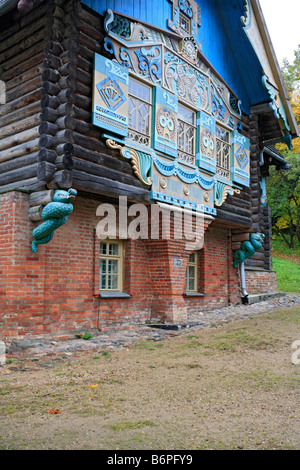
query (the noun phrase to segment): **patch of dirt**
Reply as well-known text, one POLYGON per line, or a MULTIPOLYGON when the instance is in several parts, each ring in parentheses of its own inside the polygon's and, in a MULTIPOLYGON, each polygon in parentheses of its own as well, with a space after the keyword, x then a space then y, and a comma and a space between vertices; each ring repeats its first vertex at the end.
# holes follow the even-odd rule
POLYGON ((196 329, 159 341, 141 341, 129 347, 56 353, 14 353, 0 369, 0 410, 1 416, 0 449, 18 449, 87 450, 94 449, 135 450, 270 449, 300 449, 300 364, 292 363, 293 342, 300 339, 300 311, 296 308, 281 310, 214 328, 196 329))

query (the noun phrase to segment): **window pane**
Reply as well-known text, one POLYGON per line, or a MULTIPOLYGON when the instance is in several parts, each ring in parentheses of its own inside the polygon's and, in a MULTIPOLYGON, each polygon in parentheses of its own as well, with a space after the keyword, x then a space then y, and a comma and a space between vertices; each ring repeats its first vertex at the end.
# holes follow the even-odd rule
POLYGON ((104 289, 102 290, 106 289, 106 275, 101 275, 100 278, 100 289, 104 289))
POLYGON ((109 273, 108 278, 108 289, 111 290, 117 290, 118 288, 118 275, 110 275, 109 273))
POLYGON ((100 262, 100 272, 101 274, 105 274, 107 272, 106 269, 106 261, 105 259, 101 259, 100 262))
POLYGON ((107 252, 107 245, 106 243, 102 243, 101 241, 100 248, 100 254, 106 254, 107 252))
POLYGON ((189 291, 195 291, 195 279, 189 279, 189 283, 188 288, 189 291))
POLYGON ((188 275, 190 279, 195 278, 195 266, 189 266, 188 269, 188 275))
POLYGON ((139 82, 133 80, 129 80, 129 94, 148 102, 148 103, 151 102, 150 97, 150 88, 146 86, 139 82))
POLYGON ((184 121, 189 124, 194 125, 195 117, 195 113, 192 111, 186 108, 179 105, 178 108, 178 118, 184 121))
POLYGON ((110 243, 109 246, 109 255, 118 256, 119 252, 119 246, 118 244, 114 244, 110 243))
POLYGON ((118 266, 119 268, 118 262, 119 264, 118 260, 109 260, 108 263, 108 273, 118 274, 118 266))
POLYGON ((189 262, 194 263, 195 261, 195 255, 196 257, 195 253, 191 253, 189 256, 189 262))

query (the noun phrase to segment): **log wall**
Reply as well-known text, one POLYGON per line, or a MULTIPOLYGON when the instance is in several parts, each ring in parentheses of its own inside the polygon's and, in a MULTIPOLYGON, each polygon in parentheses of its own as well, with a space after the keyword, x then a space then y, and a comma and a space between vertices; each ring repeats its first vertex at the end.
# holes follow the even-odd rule
POLYGON ((4 83, 5 95, 0 110, 0 126, 1 130, 0 149, 0 192, 16 189, 29 190, 38 190, 45 187, 45 182, 38 179, 37 173, 39 162, 39 154, 41 99, 43 94, 42 79, 42 73, 44 68, 45 52, 45 41, 49 33, 49 27, 47 19, 47 13, 50 4, 46 2, 26 16, 16 12, 2 16, 0 20, 0 80, 4 83))

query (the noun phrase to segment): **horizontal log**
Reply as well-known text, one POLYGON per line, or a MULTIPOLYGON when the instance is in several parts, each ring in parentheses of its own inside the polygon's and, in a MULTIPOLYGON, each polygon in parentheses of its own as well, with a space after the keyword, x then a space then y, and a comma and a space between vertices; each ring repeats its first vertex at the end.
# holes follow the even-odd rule
POLYGON ((22 156, 6 162, 2 162, 0 166, 0 174, 5 173, 21 168, 27 167, 33 164, 38 162, 38 152, 34 152, 27 155, 22 156))
POLYGON ((58 85, 49 81, 45 81, 47 82, 43 82, 42 90, 42 94, 45 95, 54 95, 54 96, 58 95, 61 89, 60 88, 58 85))
POLYGON ((35 51, 36 46, 37 42, 40 48, 40 42, 44 39, 45 30, 43 25, 39 30, 34 33, 36 34, 28 34, 26 38, 20 42, 17 43, 9 47, 2 51, 1 56, 1 62, 3 63, 7 62, 11 60, 15 61, 16 56, 20 58, 23 57, 28 57, 27 53, 30 48, 35 51))
POLYGON ((235 242, 237 243, 232 243, 232 250, 235 251, 240 250, 241 248, 241 243, 239 242, 235 242))
POLYGON ((49 81, 55 83, 57 83, 60 79, 60 73, 56 70, 50 68, 46 68, 48 69, 43 70, 42 75, 42 80, 45 81, 49 81))
POLYGON ((41 99, 41 103, 42 109, 47 108, 51 108, 55 110, 59 107, 60 103, 60 102, 57 96, 43 95, 41 99))
POLYGON ((11 183, 7 185, 0 187, 0 193, 1 193, 14 190, 17 191, 19 190, 28 192, 41 190, 46 188, 45 187, 45 182, 39 181, 38 181, 36 177, 28 179, 27 179, 20 181, 11 183))
POLYGON ((5 71, 16 69, 25 62, 31 65, 27 68, 30 68, 38 63, 33 59, 37 54, 38 56, 42 50, 43 52, 44 46, 44 38, 42 41, 38 42, 31 47, 19 54, 17 53, 12 56, 9 60, 2 62, 1 67, 2 70, 5 71))
POLYGON ((44 121, 44 122, 41 123, 39 127, 39 131, 40 135, 47 134, 53 136, 55 136, 58 130, 58 126, 56 124, 44 121))
POLYGON ((34 115, 27 117, 23 120, 19 120, 6 126, 1 128, 1 139, 5 139, 6 137, 11 136, 14 134, 29 130, 33 128, 37 127, 40 121, 40 117, 39 113, 34 114, 34 115))
POLYGON ((36 140, 26 142, 14 147, 11 149, 7 149, 0 152, 0 163, 19 157, 23 156, 30 153, 37 152, 39 149, 39 139, 34 139, 36 140))
POLYGON ((74 167, 74 163, 73 158, 64 154, 60 155, 58 155, 55 162, 55 167, 56 165, 57 170, 64 170, 62 169, 72 170, 74 167))
POLYGON ((13 170, 9 172, 0 174, 0 186, 2 186, 15 182, 22 180, 24 180, 24 175, 28 179, 29 179, 36 176, 37 174, 37 169, 38 165, 39 164, 35 163, 34 164, 24 167, 13 170))
POLYGON ((61 170, 56 172, 52 180, 48 183, 48 187, 52 189, 60 189, 58 188, 64 189, 68 189, 72 186, 73 180, 72 176, 72 172, 68 170, 61 170))
POLYGON ((230 213, 221 209, 217 208, 217 211, 216 220, 221 222, 232 228, 239 227, 243 227, 247 228, 251 227, 252 223, 252 221, 250 217, 245 217, 232 213, 230 213))
POLYGON ((39 76, 17 86, 6 93, 6 101, 9 102, 13 101, 41 87, 42 83, 41 77, 39 76))
POLYGON ((250 237, 250 233, 248 232, 244 233, 236 234, 232 234, 232 242, 240 242, 249 241, 250 237))
POLYGON ((53 148, 57 145, 57 141, 56 137, 49 135, 45 134, 41 136, 39 140, 39 145, 41 149, 44 148, 53 148))
POLYGON ((54 176, 56 170, 56 166, 54 164, 44 161, 43 162, 39 162, 37 170, 37 176, 39 180, 46 181, 46 182, 52 180, 52 179, 54 176))
POLYGON ((11 27, 6 29, 0 30, 0 53, 4 51, 5 49, 13 47, 15 44, 19 44, 22 41, 27 37, 29 33, 32 34, 40 29, 45 26, 45 17, 43 16, 36 21, 32 21, 30 27, 20 27, 20 23, 16 23, 11 27))
POLYGON ((137 177, 132 174, 132 175, 125 174, 119 171, 113 170, 109 168, 105 167, 73 157, 74 165, 75 170, 81 171, 85 173, 85 174, 89 174, 106 178, 108 180, 110 180, 113 185, 117 182, 120 182, 131 186, 135 186, 141 188, 143 187, 143 184, 139 181, 137 177))
POLYGON ((53 201, 54 191, 55 190, 44 190, 46 191, 41 191, 32 193, 29 198, 29 203, 30 207, 39 206, 44 206, 49 203, 53 201))
POLYGON ((45 68, 51 68, 56 69, 58 70, 61 66, 62 62, 60 58, 54 55, 55 54, 48 53, 44 59, 44 61, 43 63, 45 68))
POLYGON ((31 68, 23 73, 19 75, 19 74, 11 79, 6 81, 6 91, 8 91, 25 83, 37 77, 40 77, 42 73, 43 69, 43 68, 42 64, 40 64, 31 68))
MULTIPOLYGON (((31 104, 35 102, 40 100, 42 95, 41 90, 40 88, 39 88, 7 104, 0 107, 0 116, 4 116, 17 110, 20 110, 21 108, 25 108, 31 104)), ((19 113, 19 118, 23 117, 23 111, 19 113)))
POLYGON ((250 258, 249 257, 246 261, 245 259, 245 266, 247 269, 247 266, 255 268, 264 268, 264 261, 256 260, 254 260, 250 258))
POLYGON ((44 52, 41 46, 41 50, 36 54, 23 61, 17 63, 15 66, 9 67, 6 69, 1 64, 0 71, 1 79, 5 81, 5 82, 10 80, 16 77, 16 76, 24 74, 28 70, 34 67, 39 66, 43 66, 44 52))
MULTIPOLYGON (((6 125, 18 122, 20 119, 20 111, 18 110, 14 112, 12 112, 1 117, 0 118, 0 128, 5 127, 6 125)), ((41 110, 40 103, 41 102, 37 101, 26 107, 22 109, 22 118, 26 118, 40 112, 41 110)))
POLYGON ((0 142, 0 153, 5 149, 12 148, 24 143, 35 139, 39 134, 39 129, 37 125, 36 127, 24 131, 17 134, 13 134, 13 135, 3 139, 0 142))
POLYGON ((92 192, 98 194, 103 194, 115 198, 121 196, 127 196, 130 201, 137 202, 146 202, 150 203, 150 191, 148 190, 131 186, 125 184, 117 181, 112 185, 111 180, 93 175, 85 174, 77 170, 73 170, 73 187, 88 192, 92 192))
POLYGON ((27 214, 30 221, 35 222, 43 221, 42 220, 42 216, 43 206, 36 206, 34 207, 30 207, 27 214))
POLYGON ((58 114, 57 110, 53 109, 54 108, 45 107, 40 114, 40 121, 42 122, 44 121, 54 123, 56 122, 58 118, 58 114))
POLYGON ((222 210, 226 211, 231 214, 235 214, 239 215, 243 217, 251 217, 251 212, 250 208, 245 208, 237 206, 238 205, 228 204, 226 201, 222 206, 222 210))
POLYGON ((42 148, 38 153, 38 162, 47 161, 51 163, 54 163, 57 157, 57 154, 55 150, 54 149, 42 148))

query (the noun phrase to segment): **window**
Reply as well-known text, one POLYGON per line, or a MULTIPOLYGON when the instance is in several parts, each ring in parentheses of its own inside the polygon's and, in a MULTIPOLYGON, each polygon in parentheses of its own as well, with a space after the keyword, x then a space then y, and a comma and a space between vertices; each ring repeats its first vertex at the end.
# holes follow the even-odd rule
POLYGON ((197 292, 198 288, 198 252, 194 252, 189 255, 187 266, 186 277, 186 291, 189 292, 197 292))
POLYGON ((180 28, 188 35, 192 34, 191 33, 190 27, 191 21, 190 19, 185 13, 181 12, 179 14, 179 20, 180 28))
POLYGON ((128 104, 129 108, 128 123, 128 139, 136 143, 150 147, 151 141, 150 137, 151 133, 152 96, 152 91, 151 87, 130 78, 129 83, 129 99, 128 104))
POLYGON ((100 291, 109 291, 122 292, 123 275, 122 277, 123 269, 123 246, 122 242, 114 241, 102 241, 100 244, 100 291))
POLYGON ((183 162, 191 164, 195 164, 195 154, 196 132, 196 117, 194 112, 180 105, 178 107, 178 132, 177 136, 178 154, 178 159, 183 162))
POLYGON ((230 132, 223 128, 216 125, 216 154, 217 174, 226 178, 230 180, 230 132))

